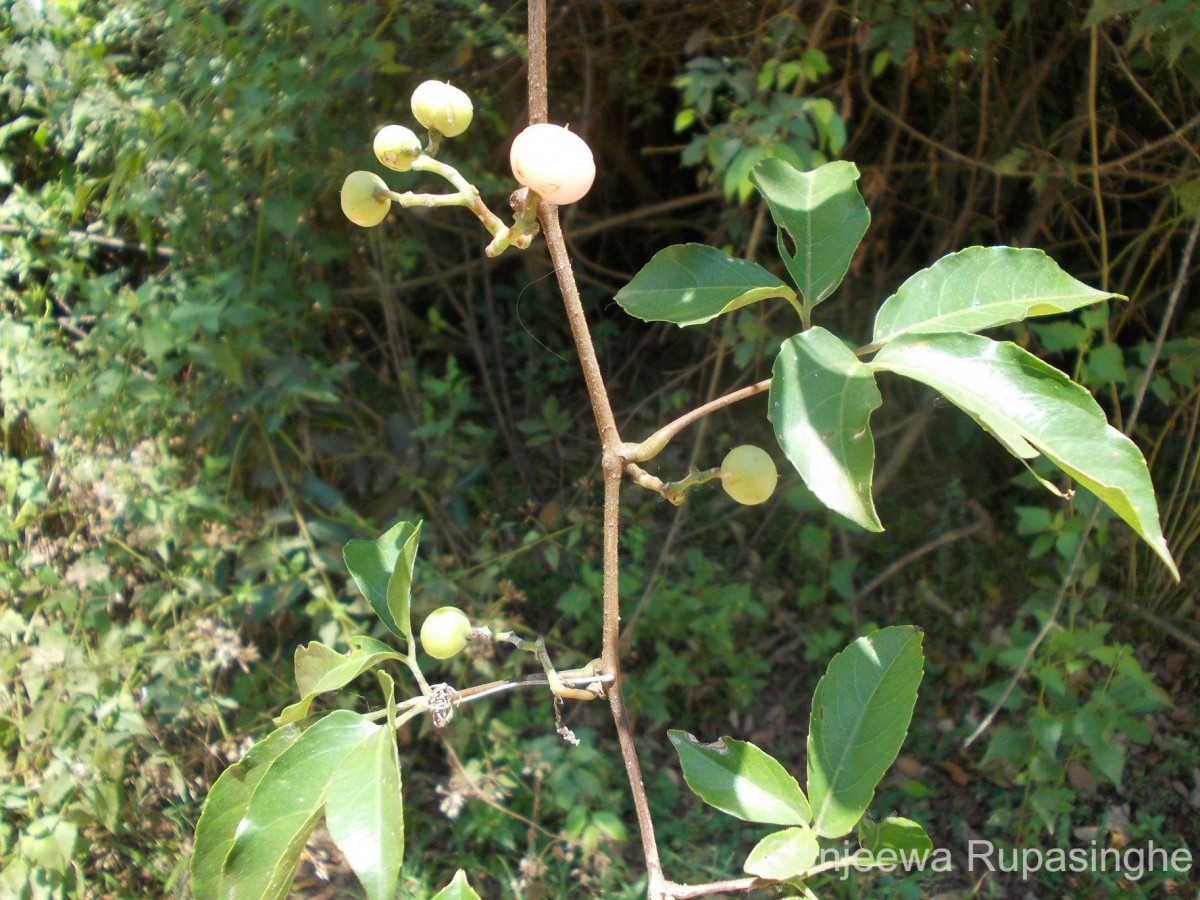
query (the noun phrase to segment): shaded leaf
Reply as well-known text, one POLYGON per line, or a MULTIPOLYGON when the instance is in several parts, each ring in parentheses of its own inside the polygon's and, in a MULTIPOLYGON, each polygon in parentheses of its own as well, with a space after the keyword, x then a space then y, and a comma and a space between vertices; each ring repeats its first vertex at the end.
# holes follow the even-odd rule
POLYGON ((886 851, 898 858, 911 861, 915 865, 926 860, 933 850, 933 844, 921 825, 909 819, 900 817, 887 817, 877 824, 865 816, 860 823, 858 831, 860 844, 874 856, 878 856, 882 851, 886 851))
POLYGON ((412 575, 422 523, 399 522, 374 541, 355 539, 346 543, 343 550, 343 558, 358 587, 387 628, 395 635, 405 637, 411 647, 412 633, 409 618, 409 604, 412 575))
POLYGON ((878 309, 872 341, 879 344, 907 333, 972 332, 1033 317, 1054 315, 1122 295, 1093 289, 1068 275, 1042 250, 976 246, 948 255, 913 275, 878 309))
POLYGON ((814 692, 808 741, 808 791, 814 817, 813 829, 823 837, 839 837, 849 832, 866 811, 879 781, 895 760, 910 723, 923 668, 922 634, 912 626, 892 626, 862 637, 835 656, 814 692))
POLYGON ((463 870, 459 869, 450 883, 434 896, 432 900, 480 900, 479 896, 471 887, 463 870))
POLYGON ((267 766, 253 792, 222 869, 218 895, 222 900, 248 898, 255 900, 273 900, 287 896, 302 851, 323 810, 331 781, 352 754, 381 728, 353 711, 337 710, 314 724, 267 766))
POLYGON ((210 789, 202 814, 197 824, 191 866, 192 890, 195 900, 207 900, 220 897, 221 875, 225 861, 233 845, 238 826, 244 818, 254 791, 273 762, 301 736, 302 728, 292 725, 275 730, 253 745, 241 760, 224 771, 210 789))
POLYGON ((701 324, 721 314, 768 298, 779 297, 795 303, 795 292, 782 281, 754 263, 728 256, 716 248, 692 243, 670 246, 658 252, 614 298, 628 314, 646 321, 665 321, 681 326, 701 324))
POLYGON ((875 456, 869 421, 870 415, 882 402, 872 369, 861 362, 836 336, 821 327, 814 327, 783 342, 773 368, 768 413, 780 445, 809 488, 825 505, 866 529, 877 532, 884 530, 874 507, 871 490, 875 456))
POLYGON ((403 660, 403 656, 375 639, 360 637, 351 641, 357 645, 346 654, 341 654, 325 645, 315 641, 297 647, 295 654, 295 668, 297 685, 302 695, 301 699, 285 708, 275 721, 278 726, 298 721, 306 716, 315 698, 323 693, 340 689, 371 668, 389 659, 403 660))
POLYGON ((870 223, 870 214, 856 186, 859 172, 852 163, 841 161, 830 162, 810 172, 801 172, 779 159, 765 159, 756 166, 750 177, 767 202, 778 229, 778 248, 788 270, 804 298, 805 307, 810 309, 826 299, 841 283, 857 248, 870 223))
POLYGON ((769 835, 759 841, 746 859, 744 870, 751 875, 774 880, 785 880, 800 875, 812 866, 818 859, 820 850, 815 833, 809 827, 793 827, 769 835))
POLYGON ((363 886, 370 900, 389 900, 394 896, 404 853, 404 830, 400 766, 394 731, 381 727, 360 744, 346 759, 331 780, 325 810, 326 822, 330 835, 363 886))
POLYGON ((873 368, 895 372, 933 387, 954 404, 964 410, 1018 457, 1031 458, 1039 452, 1105 503, 1150 545, 1178 581, 1179 574, 1161 531, 1154 489, 1143 457, 1134 443, 1108 424, 1102 410, 1088 392, 1059 371, 1014 344, 967 333, 900 337, 886 345, 872 361, 873 368))
POLYGON ((685 779, 689 787, 708 804, 746 821, 786 825, 807 824, 811 819, 811 810, 796 780, 773 758, 753 744, 723 737, 715 743, 705 744, 683 731, 673 730, 667 733, 679 756, 685 779))

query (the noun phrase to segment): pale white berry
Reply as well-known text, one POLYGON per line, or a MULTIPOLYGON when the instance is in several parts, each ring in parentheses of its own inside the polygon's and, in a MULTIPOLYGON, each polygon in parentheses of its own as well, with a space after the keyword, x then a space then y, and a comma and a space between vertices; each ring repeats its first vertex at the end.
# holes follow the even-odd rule
POLYGON ((764 502, 772 495, 778 480, 777 470, 771 457, 762 449, 753 445, 741 445, 730 451, 722 463, 720 475, 723 488, 729 496, 739 503, 746 505, 755 505, 764 502))
POLYGON ((430 80, 422 83, 414 91, 411 97, 411 109, 418 122, 426 128, 440 133, 447 137, 454 137, 463 133, 471 123, 473 116, 473 105, 465 92, 444 82, 430 80))
POLYGON ((392 201, 385 195, 388 190, 386 183, 378 175, 364 171, 355 171, 346 177, 340 195, 343 212, 352 222, 363 227, 371 227, 380 223, 387 214, 392 201))
POLYGON ((416 134, 409 128, 398 125, 386 125, 375 137, 373 147, 377 159, 384 165, 396 171, 409 171, 413 162, 422 154, 422 145, 416 134))
POLYGON ((420 644, 427 654, 438 659, 447 659, 456 655, 463 650, 467 641, 467 635, 471 628, 470 621, 464 612, 456 607, 449 606, 436 609, 425 619, 420 632, 420 644))
POLYGON ((591 150, 582 138, 562 126, 542 123, 529 126, 517 136, 513 143, 510 154, 511 167, 516 180, 549 202, 561 205, 575 202, 584 196, 592 186, 596 173, 595 164, 591 150))

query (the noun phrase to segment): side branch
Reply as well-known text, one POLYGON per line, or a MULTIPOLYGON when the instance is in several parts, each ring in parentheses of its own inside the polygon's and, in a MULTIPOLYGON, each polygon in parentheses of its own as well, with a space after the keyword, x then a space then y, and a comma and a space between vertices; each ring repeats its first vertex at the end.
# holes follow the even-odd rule
POLYGON ((637 463, 648 461, 658 455, 678 432, 699 419, 734 403, 766 391, 770 388, 771 378, 761 381, 718 398, 694 409, 664 426, 640 444, 623 451, 623 456, 627 461, 637 463))

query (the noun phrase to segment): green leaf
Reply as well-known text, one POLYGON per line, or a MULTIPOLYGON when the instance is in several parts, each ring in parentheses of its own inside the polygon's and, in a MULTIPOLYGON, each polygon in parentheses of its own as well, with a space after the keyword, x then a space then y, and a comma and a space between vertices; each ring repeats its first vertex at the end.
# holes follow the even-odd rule
POLYGON ((768 158, 757 165, 750 177, 767 202, 778 229, 777 240, 779 251, 809 310, 827 298, 839 285, 870 222, 870 214, 856 186, 859 172, 852 163, 841 161, 830 162, 810 172, 800 172, 781 160, 768 158), (788 240, 795 252, 788 249, 788 240))
POLYGON ((403 656, 376 640, 360 636, 350 640, 358 645, 346 654, 340 654, 328 646, 315 641, 297 647, 295 654, 295 669, 297 685, 302 696, 299 701, 286 707, 275 721, 278 726, 297 721, 307 716, 312 703, 320 694, 342 688, 366 671, 389 659, 404 660, 403 656))
POLYGON ((783 342, 774 364, 769 397, 769 416, 782 449, 813 493, 830 508, 870 531, 883 531, 870 494, 875 456, 869 421, 870 415, 882 402, 872 369, 861 362, 836 336, 821 327, 814 327, 783 342))
POLYGON ((1126 299, 1113 293, 1093 289, 1066 274, 1055 261, 1040 250, 976 246, 948 255, 913 275, 881 306, 876 316, 872 342, 880 344, 907 333, 972 332, 1033 317, 1054 315, 1112 298, 1126 299))
POLYGON ((923 669, 922 634, 912 626, 892 626, 862 637, 835 656, 814 692, 808 741, 808 790, 814 816, 813 828, 819 835, 832 838, 847 834, 866 811, 878 782, 896 759, 910 722, 923 669))
POLYGON ((704 744, 685 732, 673 729, 667 733, 679 756, 685 779, 689 787, 707 803, 731 815, 747 821, 783 825, 803 825, 811 821, 812 811, 796 780, 774 759, 753 744, 724 737, 714 743, 704 744))
POLYGON ((912 865, 926 860, 933 850, 933 844, 921 825, 909 819, 900 817, 887 817, 877 824, 867 817, 863 817, 859 825, 859 841, 873 856, 877 856, 883 851, 887 851, 894 856, 902 860, 912 860, 912 865))
POLYGON ((1116 729, 1113 715, 1106 703, 1106 699, 1093 698, 1076 713, 1071 722, 1072 729, 1087 748, 1093 765, 1120 790, 1126 758, 1124 746, 1112 740, 1116 729))
POLYGON ((1110 426, 1092 396, 1062 373, 1016 345, 967 333, 900 337, 886 345, 872 361, 873 368, 892 371, 931 386, 970 415, 1018 457, 1031 458, 1039 452, 1105 503, 1146 541, 1178 581, 1179 574, 1162 534, 1154 491, 1144 458, 1130 439, 1110 426))
POLYGON ((412 575, 422 523, 399 522, 374 541, 355 539, 344 545, 343 556, 347 567, 359 588, 385 625, 392 633, 405 638, 412 645, 412 633, 409 612, 412 575))
POLYGON ((390 900, 394 897, 404 853, 404 830, 400 765, 394 732, 389 728, 380 727, 348 756, 331 781, 325 811, 329 833, 363 886, 370 900, 390 900))
POLYGON ((789 828, 769 835, 759 841, 746 859, 744 870, 751 875, 774 880, 786 880, 800 875, 809 869, 819 857, 820 850, 815 833, 806 826, 789 828))
POLYGON ((251 796, 243 818, 237 823, 234 839, 224 863, 217 896, 223 900, 276 900, 287 896, 302 851, 324 808, 331 782, 345 764, 381 727, 356 713, 339 709, 314 724, 267 766, 251 796))
POLYGON ((795 304, 795 292, 782 281, 753 262, 730 257, 714 247, 692 243, 671 246, 659 251, 614 298, 628 314, 645 321, 665 321, 681 326, 701 324, 721 314, 773 297, 783 298, 795 304))
POLYGON ((221 897, 221 874, 239 826, 245 816, 251 797, 262 778, 280 754, 293 745, 302 734, 302 729, 293 724, 274 731, 256 743, 240 761, 225 770, 210 789, 202 814, 197 824, 191 867, 192 891, 196 900, 207 900, 221 897))
POLYGON ((463 870, 459 869, 450 883, 434 896, 432 900, 480 900, 479 896, 471 887, 463 870))

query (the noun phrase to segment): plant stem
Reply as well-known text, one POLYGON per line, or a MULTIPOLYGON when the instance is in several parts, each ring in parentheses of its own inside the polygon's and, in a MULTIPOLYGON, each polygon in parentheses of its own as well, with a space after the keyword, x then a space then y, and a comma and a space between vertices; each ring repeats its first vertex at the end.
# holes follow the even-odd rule
MULTIPOLYGON (((607 692, 636 811, 649 880, 648 897, 663 897, 663 878, 653 826, 636 749, 629 724, 622 693, 619 651, 620 635, 619 586, 619 496, 625 465, 621 455, 622 444, 592 342, 560 226, 557 205, 542 203, 540 209, 542 227, 563 298, 601 440, 604 478, 603 544, 603 628, 601 672, 612 677, 607 692)), ((538 4, 535 0, 530 5, 531 12, 538 4)))
MULTIPOLYGON (((627 717, 621 686, 619 649, 620 631, 619 604, 619 502, 624 463, 620 453, 622 444, 588 328, 559 221, 557 205, 540 203, 539 215, 573 335, 601 441, 604 482, 603 545, 603 629, 601 673, 611 677, 608 696, 635 807, 648 877, 648 897, 657 898, 666 896, 655 836, 635 745, 627 717)), ((546 0, 530 0, 528 7, 528 98, 530 123, 546 122, 548 112, 546 32, 546 0)))
POLYGON ((436 174, 448 181, 457 191, 452 194, 434 194, 409 192, 379 191, 381 195, 404 207, 424 207, 463 206, 473 213, 493 238, 484 252, 490 259, 500 255, 511 245, 523 249, 528 248, 537 230, 536 224, 537 194, 530 196, 517 211, 513 225, 509 226, 485 204, 477 188, 463 177, 455 168, 428 155, 422 155, 412 162, 411 170, 436 174))

